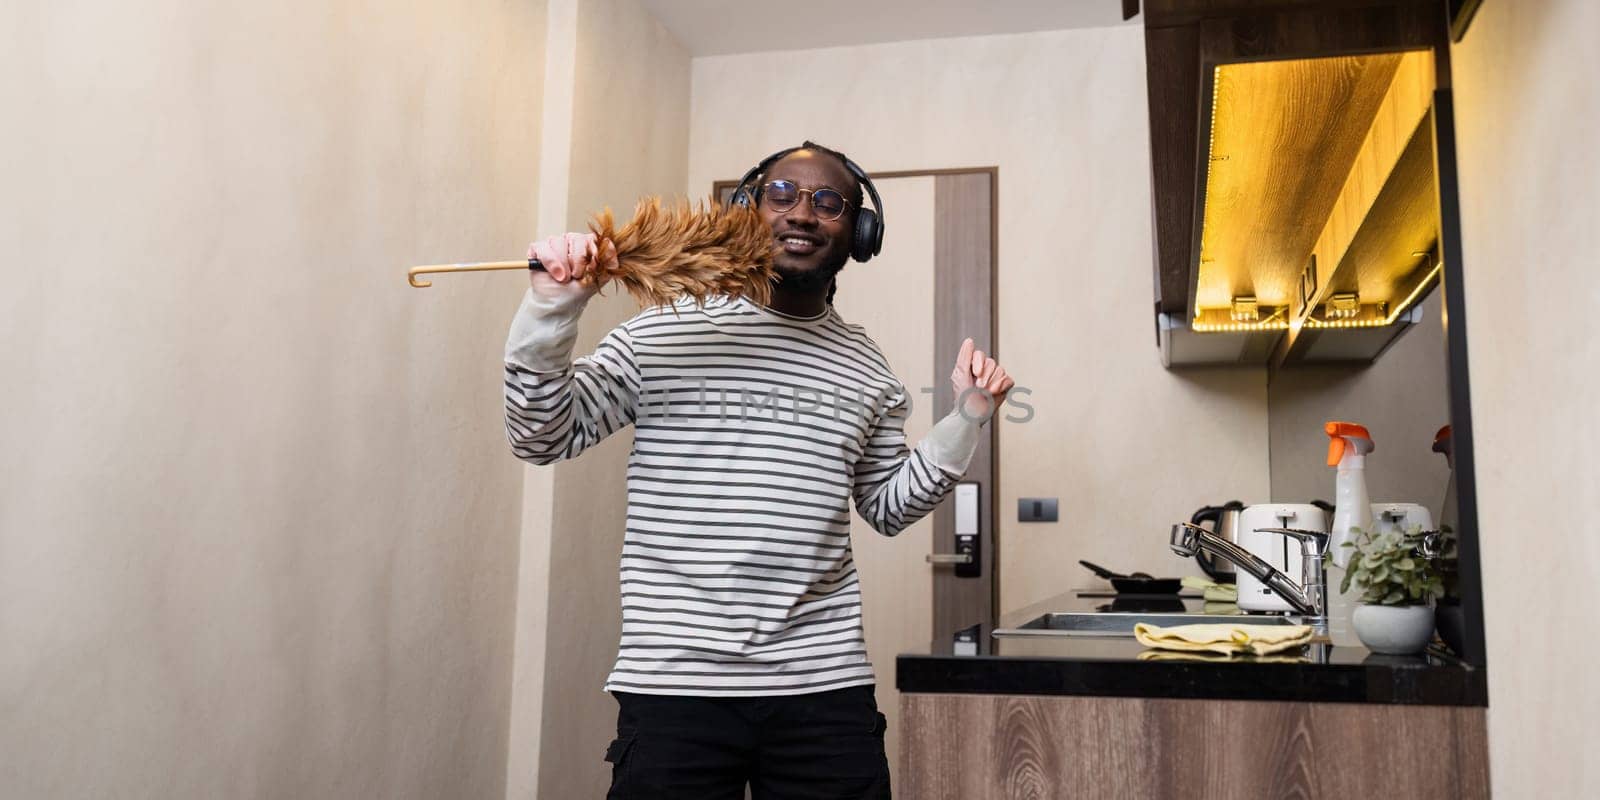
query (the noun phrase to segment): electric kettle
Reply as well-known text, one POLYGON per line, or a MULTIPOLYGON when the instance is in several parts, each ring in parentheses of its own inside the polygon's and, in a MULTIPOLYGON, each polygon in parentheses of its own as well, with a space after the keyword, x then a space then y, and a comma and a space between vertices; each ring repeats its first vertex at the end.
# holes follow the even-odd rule
MULTIPOLYGON (((1220 506, 1207 506, 1198 510, 1191 516, 1190 523, 1200 527, 1208 527, 1214 535, 1231 543, 1238 543, 1237 537, 1240 513, 1246 508, 1240 501, 1234 500, 1227 502, 1220 506), (1203 525, 1210 521, 1210 526, 1203 525)), ((1235 581, 1235 572, 1227 562, 1218 560, 1205 551, 1196 551, 1195 559, 1207 576, 1218 583, 1231 583, 1235 581)))

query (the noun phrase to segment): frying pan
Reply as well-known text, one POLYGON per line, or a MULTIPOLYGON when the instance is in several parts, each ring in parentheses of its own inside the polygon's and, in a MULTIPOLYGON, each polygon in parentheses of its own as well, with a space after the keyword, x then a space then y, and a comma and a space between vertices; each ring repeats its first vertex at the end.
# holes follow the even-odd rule
POLYGON ((1155 578, 1143 572, 1137 572, 1127 575, 1113 572, 1091 562, 1080 559, 1079 563, 1100 577, 1109 580, 1117 593, 1136 594, 1177 594, 1181 588, 1181 580, 1177 578, 1155 578))

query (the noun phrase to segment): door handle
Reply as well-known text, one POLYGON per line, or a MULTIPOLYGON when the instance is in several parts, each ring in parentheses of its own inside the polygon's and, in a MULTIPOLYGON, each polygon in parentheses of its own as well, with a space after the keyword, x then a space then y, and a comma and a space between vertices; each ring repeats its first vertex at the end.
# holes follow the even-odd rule
POLYGON ((978 482, 961 482, 955 486, 955 523, 954 528, 955 552, 930 554, 925 558, 929 564, 954 566, 955 577, 976 578, 981 576, 981 550, 979 524, 980 495, 978 482))

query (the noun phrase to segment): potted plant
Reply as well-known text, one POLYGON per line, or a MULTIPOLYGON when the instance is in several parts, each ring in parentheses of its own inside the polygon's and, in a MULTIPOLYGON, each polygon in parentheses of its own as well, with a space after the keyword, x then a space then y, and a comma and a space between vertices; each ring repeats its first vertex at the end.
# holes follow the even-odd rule
POLYGON ((1354 548, 1341 584, 1341 592, 1349 592, 1352 586, 1360 590, 1360 603, 1354 612, 1353 626, 1360 641, 1372 651, 1385 654, 1404 655, 1419 653, 1433 636, 1435 611, 1429 602, 1443 595, 1444 586, 1433 559, 1421 557, 1417 549, 1423 537, 1419 525, 1403 533, 1395 529, 1376 533, 1354 527, 1355 538, 1342 546, 1354 548))

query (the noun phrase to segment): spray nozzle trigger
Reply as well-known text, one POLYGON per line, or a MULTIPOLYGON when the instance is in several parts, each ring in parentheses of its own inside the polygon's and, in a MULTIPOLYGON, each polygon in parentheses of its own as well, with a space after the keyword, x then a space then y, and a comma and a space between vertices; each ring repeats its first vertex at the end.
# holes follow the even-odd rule
POLYGON ((1330 437, 1327 466, 1338 466, 1348 451, 1353 448, 1353 454, 1363 455, 1372 451, 1375 447, 1370 434, 1364 426, 1355 423, 1330 421, 1325 424, 1325 431, 1330 437))

